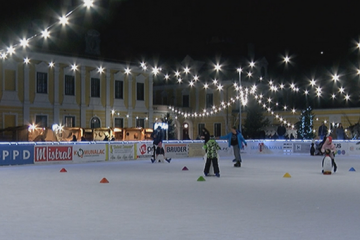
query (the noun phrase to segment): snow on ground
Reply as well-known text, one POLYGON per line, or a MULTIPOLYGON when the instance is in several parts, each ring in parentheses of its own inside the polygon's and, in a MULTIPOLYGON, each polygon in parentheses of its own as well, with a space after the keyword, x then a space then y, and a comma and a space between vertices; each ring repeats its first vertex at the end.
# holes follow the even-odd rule
POLYGON ((76 164, 10 166, 0 167, 1 192, 0 199, 0 239, 14 240, 25 239, 29 240, 58 239, 90 240, 141 239, 152 240, 167 239, 288 239, 357 239, 360 234, 358 224, 360 220, 359 191, 360 173, 349 171, 352 166, 360 171, 360 160, 356 157, 336 157, 339 168, 338 173, 328 176, 321 175, 321 157, 280 155, 243 155, 243 167, 234 169, 231 156, 220 160, 221 178, 206 177, 204 182, 196 181, 202 175, 204 164, 202 158, 173 159, 170 163, 152 163, 148 160, 76 164), (99 183, 104 176, 110 183, 99 183), (292 178, 284 178, 284 173, 289 173, 292 178), (65 168, 68 172, 60 173, 61 168, 65 168), (183 171, 185 165, 189 170, 183 171))

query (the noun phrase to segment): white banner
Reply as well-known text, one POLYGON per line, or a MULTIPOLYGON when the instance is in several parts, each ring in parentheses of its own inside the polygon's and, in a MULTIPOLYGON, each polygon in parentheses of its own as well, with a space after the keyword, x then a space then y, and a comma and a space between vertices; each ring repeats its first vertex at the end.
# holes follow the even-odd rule
POLYGON ((136 152, 136 156, 133 158, 138 159, 151 159, 151 158, 153 154, 153 143, 151 142, 139 142, 135 144, 136 152))
POLYGON ((219 152, 218 153, 220 157, 229 156, 233 155, 233 151, 232 147, 230 147, 228 146, 228 142, 226 141, 217 141, 217 142, 221 149, 217 151, 219 152))
POLYGON ((164 143, 165 156, 168 158, 184 158, 188 157, 189 148, 189 144, 187 143, 164 143))
POLYGON ((116 161, 131 160, 135 159, 135 153, 134 148, 135 150, 135 145, 133 144, 114 144, 110 142, 109 147, 109 160, 112 161, 116 161))
POLYGON ((98 143, 94 144, 75 144, 73 147, 73 162, 77 163, 80 162, 91 162, 104 161, 108 160, 108 154, 107 156, 108 150, 108 144, 101 143, 98 143))

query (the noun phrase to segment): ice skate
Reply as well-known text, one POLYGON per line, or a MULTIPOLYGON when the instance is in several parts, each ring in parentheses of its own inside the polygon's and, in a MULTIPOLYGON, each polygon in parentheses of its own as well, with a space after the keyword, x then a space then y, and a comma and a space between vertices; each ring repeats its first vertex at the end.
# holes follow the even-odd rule
POLYGON ((234 164, 234 167, 241 167, 241 163, 242 162, 238 161, 234 164))

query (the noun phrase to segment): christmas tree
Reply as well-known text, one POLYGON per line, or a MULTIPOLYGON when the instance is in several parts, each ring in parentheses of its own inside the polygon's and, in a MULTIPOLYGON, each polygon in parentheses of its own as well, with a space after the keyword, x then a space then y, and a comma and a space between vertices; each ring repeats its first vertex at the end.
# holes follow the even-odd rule
POLYGON ((313 131, 313 122, 314 116, 312 112, 312 109, 309 105, 309 107, 302 111, 301 116, 299 120, 295 125, 297 129, 297 133, 298 139, 312 139, 316 136, 315 135, 313 131))

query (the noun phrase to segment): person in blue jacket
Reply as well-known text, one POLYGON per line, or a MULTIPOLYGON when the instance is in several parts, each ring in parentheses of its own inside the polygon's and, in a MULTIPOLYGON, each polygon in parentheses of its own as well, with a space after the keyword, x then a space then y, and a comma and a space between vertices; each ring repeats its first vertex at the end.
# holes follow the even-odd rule
POLYGON ((233 147, 234 154, 236 161, 236 162, 234 165, 234 167, 241 167, 241 162, 242 162, 240 154, 240 150, 242 147, 242 145, 243 141, 246 147, 247 145, 247 144, 244 138, 240 132, 241 131, 237 131, 236 127, 232 127, 231 130, 231 132, 224 136, 220 136, 220 139, 224 139, 228 141, 228 145, 233 147))

